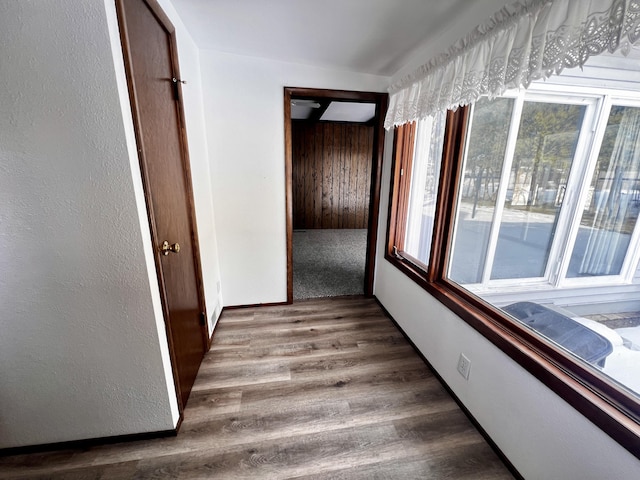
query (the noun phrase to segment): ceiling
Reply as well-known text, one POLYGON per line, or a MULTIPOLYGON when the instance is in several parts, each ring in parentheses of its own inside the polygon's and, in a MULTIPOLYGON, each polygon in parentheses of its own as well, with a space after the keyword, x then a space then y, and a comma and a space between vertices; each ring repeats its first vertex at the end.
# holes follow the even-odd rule
POLYGON ((298 100, 294 99, 291 103, 291 118, 295 120, 329 121, 336 122, 349 122, 366 123, 374 119, 376 103, 369 103, 338 101, 334 101, 325 99, 311 100, 298 100))
MULTIPOLYGON (((467 14, 478 23, 484 18, 477 18, 479 2, 466 0, 171 0, 199 48, 284 61, 386 76, 394 75, 427 39, 446 34, 456 17, 467 14)), ((494 13, 489 1, 484 0, 487 17, 494 13)), ((456 38, 463 36, 468 31, 462 31, 456 38)))

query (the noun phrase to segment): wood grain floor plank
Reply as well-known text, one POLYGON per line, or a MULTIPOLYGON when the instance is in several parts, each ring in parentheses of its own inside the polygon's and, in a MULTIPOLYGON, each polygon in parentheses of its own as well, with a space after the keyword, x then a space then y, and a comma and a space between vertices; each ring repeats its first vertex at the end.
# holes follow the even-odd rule
POLYGON ((192 391, 197 391, 201 390, 211 383, 215 384, 218 388, 233 387, 277 381, 286 381, 291 379, 291 375, 289 365, 283 362, 269 362, 267 363, 253 364, 247 365, 243 364, 231 366, 212 366, 208 368, 203 368, 199 371, 198 376, 199 381, 193 386, 192 391))
POLYGON ((177 462, 167 457, 157 461, 142 460, 139 464, 139 473, 144 478, 153 478, 153 474, 159 470, 165 473, 168 469, 179 478, 252 479, 285 479, 308 473, 326 471, 337 468, 346 462, 355 465, 373 461, 372 456, 384 459, 397 457, 402 443, 391 424, 364 427, 356 430, 348 429, 317 434, 283 438, 278 442, 256 442, 222 454, 213 453, 209 451, 187 455, 188 461, 177 462))
POLYGON ((201 367, 206 368, 210 365, 216 365, 242 363, 259 363, 267 361, 280 360, 285 360, 294 357, 303 357, 307 358, 330 355, 334 352, 358 351, 361 347, 356 340, 344 342, 340 341, 336 338, 311 342, 307 341, 301 342, 275 344, 271 346, 267 346, 260 348, 255 347, 253 348, 249 347, 224 350, 219 350, 215 356, 206 356, 201 367))
POLYGON ((362 297, 342 297, 297 302, 293 305, 226 310, 219 321, 211 351, 205 357, 186 408, 180 433, 175 437, 0 458, 0 479, 201 479, 318 480, 505 479, 513 477, 375 301, 362 297))

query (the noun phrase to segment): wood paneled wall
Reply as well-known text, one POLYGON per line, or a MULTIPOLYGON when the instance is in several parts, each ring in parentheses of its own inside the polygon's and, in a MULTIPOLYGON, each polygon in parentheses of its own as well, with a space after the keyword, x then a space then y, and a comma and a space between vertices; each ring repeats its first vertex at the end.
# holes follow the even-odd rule
POLYGON ((292 152, 293 156, 292 169, 293 217, 294 229, 334 228, 365 229, 368 224, 374 128, 366 125, 343 123, 292 121, 292 152))

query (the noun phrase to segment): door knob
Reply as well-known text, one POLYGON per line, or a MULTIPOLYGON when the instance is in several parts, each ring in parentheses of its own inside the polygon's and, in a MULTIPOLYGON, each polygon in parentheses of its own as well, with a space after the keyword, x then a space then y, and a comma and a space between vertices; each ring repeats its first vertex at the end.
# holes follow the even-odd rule
POLYGON ((171 252, 178 254, 180 250, 180 245, 177 243, 171 244, 170 245, 168 241, 164 241, 160 249, 161 253, 166 256, 167 255, 171 252))

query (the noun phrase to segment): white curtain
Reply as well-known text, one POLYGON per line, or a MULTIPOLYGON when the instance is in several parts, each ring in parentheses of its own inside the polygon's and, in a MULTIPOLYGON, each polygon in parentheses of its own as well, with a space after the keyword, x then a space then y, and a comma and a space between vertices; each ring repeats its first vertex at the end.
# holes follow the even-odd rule
POLYGON ((385 129, 431 116, 436 112, 468 104, 487 94, 490 98, 500 95, 510 88, 527 87, 534 80, 546 78, 565 69, 584 65, 588 58, 606 51, 613 53, 619 51, 626 55, 635 44, 640 43, 640 0, 523 0, 503 8, 486 24, 479 26, 447 51, 419 68, 413 73, 390 86, 390 103, 385 122, 385 129))
POLYGON ((412 169, 404 250, 428 265, 435 212, 435 209, 443 146, 443 138, 446 116, 444 111, 417 124, 416 138, 414 148, 414 159, 412 169))
POLYGON ((585 253, 580 268, 580 273, 588 275, 619 275, 621 265, 617 254, 622 250, 626 252, 630 234, 625 232, 625 222, 635 224, 634 200, 632 196, 640 169, 640 108, 625 108, 617 134, 607 171, 602 185, 596 192, 596 210, 585 253))

